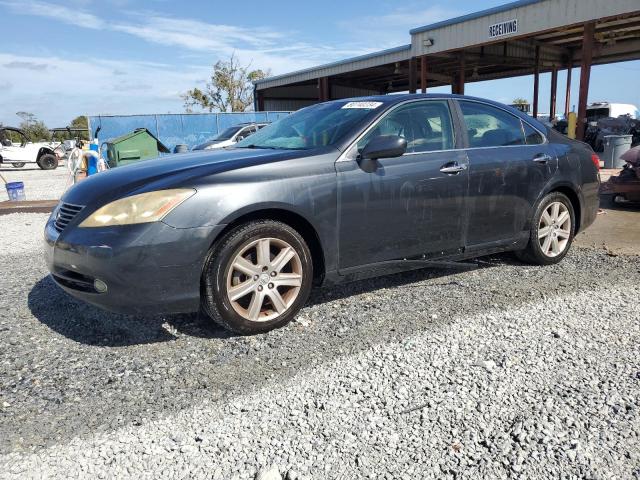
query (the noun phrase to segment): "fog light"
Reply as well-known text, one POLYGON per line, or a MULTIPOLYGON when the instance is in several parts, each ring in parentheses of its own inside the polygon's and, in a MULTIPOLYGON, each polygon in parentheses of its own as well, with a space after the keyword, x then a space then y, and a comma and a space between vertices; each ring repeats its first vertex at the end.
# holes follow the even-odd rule
POLYGON ((99 293, 105 293, 107 290, 107 284, 102 281, 98 279, 95 279, 94 282, 94 286, 95 290, 99 293))

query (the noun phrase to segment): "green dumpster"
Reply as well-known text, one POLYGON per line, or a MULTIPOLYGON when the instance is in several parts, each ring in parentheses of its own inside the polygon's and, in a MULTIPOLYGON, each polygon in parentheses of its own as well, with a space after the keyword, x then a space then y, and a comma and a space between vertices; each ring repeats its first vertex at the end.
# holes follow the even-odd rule
POLYGON ((169 149, 163 144, 150 132, 145 128, 139 128, 130 133, 106 142, 108 163, 111 168, 128 164, 147 159, 158 157, 160 152, 165 153, 169 153, 169 149))

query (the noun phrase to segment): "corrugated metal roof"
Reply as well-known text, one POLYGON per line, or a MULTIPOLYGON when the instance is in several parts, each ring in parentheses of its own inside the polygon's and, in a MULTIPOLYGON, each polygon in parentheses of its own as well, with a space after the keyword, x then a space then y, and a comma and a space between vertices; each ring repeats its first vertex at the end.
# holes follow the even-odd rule
POLYGON ((501 5, 491 8, 446 20, 438 22, 425 26, 415 28, 409 31, 411 35, 463 22, 498 13, 506 12, 512 9, 546 1, 544 0, 518 0, 513 2, 501 5))
MULTIPOLYGON (((405 52, 409 53, 411 49, 411 44, 408 44, 388 49, 354 57, 318 66, 300 70, 285 74, 269 77, 255 82, 255 84, 259 86, 266 83, 271 83, 275 81, 317 71, 333 68, 363 61, 376 59, 378 57, 383 57, 392 54, 405 52)), ((408 54, 406 58, 410 58, 408 54)))

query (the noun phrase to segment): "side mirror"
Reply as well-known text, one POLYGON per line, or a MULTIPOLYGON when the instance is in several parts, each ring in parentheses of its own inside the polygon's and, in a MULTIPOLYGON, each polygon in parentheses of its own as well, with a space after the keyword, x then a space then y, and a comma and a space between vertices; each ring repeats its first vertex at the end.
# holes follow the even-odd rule
POLYGON ((238 135, 240 136, 236 137, 236 141, 239 142, 245 139, 246 138, 245 135, 238 135))
POLYGON ((407 140, 401 137, 393 135, 381 136, 375 137, 369 141, 360 154, 363 159, 375 160, 381 158, 392 158, 401 156, 406 152, 407 146, 407 140))
POLYGON ((360 166, 366 173, 371 173, 377 169, 377 159, 382 158, 392 158, 402 156, 406 151, 407 147, 407 143, 405 139, 398 136, 391 135, 389 136, 380 136, 372 138, 360 153, 358 162, 360 166))

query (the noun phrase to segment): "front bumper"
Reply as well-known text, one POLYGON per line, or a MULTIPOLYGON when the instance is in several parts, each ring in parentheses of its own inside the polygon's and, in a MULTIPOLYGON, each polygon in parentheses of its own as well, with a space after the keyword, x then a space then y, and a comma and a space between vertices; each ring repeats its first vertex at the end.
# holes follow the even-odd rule
POLYGON ((79 228, 71 225, 59 233, 54 226, 54 219, 49 219, 45 228, 45 254, 48 267, 54 280, 67 292, 77 298, 110 311, 128 314, 165 314, 198 311, 200 299, 200 278, 205 258, 213 240, 224 226, 178 229, 160 222, 127 226, 92 228, 79 228), (107 292, 99 293, 93 286, 97 278, 107 285, 107 292))

